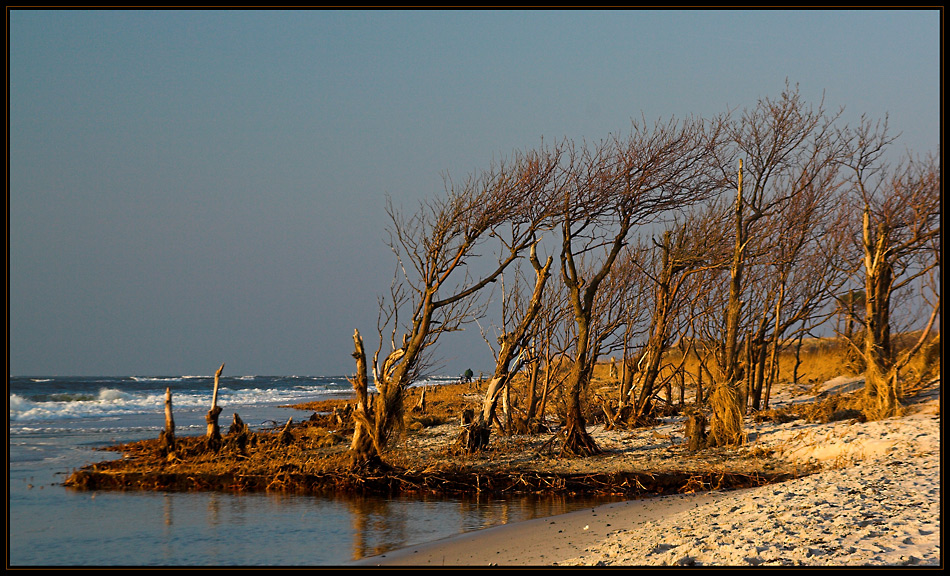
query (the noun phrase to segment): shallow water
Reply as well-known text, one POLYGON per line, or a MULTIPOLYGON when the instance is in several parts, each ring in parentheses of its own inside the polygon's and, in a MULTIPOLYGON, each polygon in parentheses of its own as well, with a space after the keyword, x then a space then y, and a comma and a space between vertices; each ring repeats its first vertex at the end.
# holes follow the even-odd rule
MULTIPOLYGON (((8 562, 11 567, 52 566, 336 566, 381 553, 490 526, 562 513, 597 504, 603 500, 552 498, 458 500, 349 497, 332 498, 271 493, 253 494, 79 491, 62 487, 62 482, 77 467, 118 457, 115 453, 95 450, 99 447, 156 436, 163 423, 163 413, 156 407, 140 409, 82 407, 83 417, 76 417, 78 406, 63 404, 58 411, 70 417, 54 417, 54 405, 32 406, 40 391, 30 401, 28 395, 19 396, 20 412, 11 412, 9 443, 8 514, 8 562)), ((308 416, 267 402, 245 401, 240 413, 247 422, 283 421, 308 416)), ((200 434, 205 408, 176 409, 176 430, 185 429, 181 434, 200 434)), ((116 402, 97 393, 72 395, 70 402, 116 402)), ((141 393, 157 396, 155 389, 141 393)))

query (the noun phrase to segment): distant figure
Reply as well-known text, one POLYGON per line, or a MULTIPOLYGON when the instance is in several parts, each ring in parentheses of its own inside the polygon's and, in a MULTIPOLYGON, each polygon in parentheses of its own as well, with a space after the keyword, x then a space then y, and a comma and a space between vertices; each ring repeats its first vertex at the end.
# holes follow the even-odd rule
POLYGON ((461 378, 461 383, 471 383, 474 372, 470 369, 467 369, 463 374, 461 378))

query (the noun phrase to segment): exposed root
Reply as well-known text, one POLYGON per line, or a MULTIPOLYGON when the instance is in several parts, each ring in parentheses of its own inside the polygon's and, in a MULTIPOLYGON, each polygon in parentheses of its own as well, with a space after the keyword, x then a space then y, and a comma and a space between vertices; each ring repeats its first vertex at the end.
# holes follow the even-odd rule
POLYGON ((707 489, 731 489, 758 486, 789 479, 789 474, 748 474, 713 472, 558 474, 532 471, 492 472, 464 470, 412 471, 391 469, 387 471, 338 471, 321 474, 307 474, 287 467, 272 476, 229 473, 216 475, 181 475, 84 469, 74 472, 65 484, 75 489, 94 490, 236 491, 241 492, 262 490, 312 494, 369 493, 380 495, 437 495, 447 497, 469 496, 476 492, 483 495, 503 496, 560 494, 569 495, 638 497, 679 493, 689 493, 707 489))

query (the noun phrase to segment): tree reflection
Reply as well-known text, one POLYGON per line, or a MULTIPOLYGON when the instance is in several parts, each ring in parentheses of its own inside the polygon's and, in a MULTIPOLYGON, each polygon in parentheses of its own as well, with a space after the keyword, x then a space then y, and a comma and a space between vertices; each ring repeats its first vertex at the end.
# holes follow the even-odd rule
POLYGON ((560 495, 543 497, 527 496, 499 499, 473 498, 460 500, 407 498, 384 499, 377 497, 348 496, 342 499, 350 513, 353 531, 352 560, 358 560, 387 553, 423 541, 429 541, 495 526, 567 513, 616 501, 618 498, 580 498, 560 495))

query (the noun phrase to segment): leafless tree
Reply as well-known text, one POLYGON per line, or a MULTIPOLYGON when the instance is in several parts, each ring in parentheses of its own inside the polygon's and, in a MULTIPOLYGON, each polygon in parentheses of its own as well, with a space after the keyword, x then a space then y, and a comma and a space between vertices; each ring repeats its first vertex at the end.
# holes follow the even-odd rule
POLYGON ((648 250, 638 243, 630 242, 624 249, 611 271, 598 298, 599 303, 595 312, 602 354, 611 356, 610 382, 618 385, 615 410, 609 399, 603 400, 603 410, 609 426, 620 425, 630 412, 630 401, 639 360, 642 356, 641 341, 649 326, 649 281, 643 270, 642 260, 647 257, 648 250), (618 368, 614 358, 615 353, 620 355, 620 364, 618 368))
POLYGON ((788 86, 778 99, 765 98, 733 124, 731 138, 734 147, 724 158, 723 175, 729 177, 729 168, 738 159, 738 169, 734 182, 736 193, 733 218, 734 246, 729 281, 729 293, 725 316, 725 334, 720 362, 721 373, 711 400, 713 409, 709 442, 713 446, 740 445, 744 440, 742 417, 744 406, 739 375, 740 352, 740 334, 749 311, 743 311, 743 304, 748 288, 744 278, 751 258, 766 253, 761 232, 766 226, 769 217, 792 198, 814 184, 830 166, 839 160, 841 150, 833 127, 838 115, 828 116, 820 104, 816 111, 803 102, 796 88, 788 86))
POLYGON ((635 351, 639 354, 637 343, 647 329, 648 316, 646 292, 648 281, 638 260, 644 256, 638 246, 628 245, 624 247, 598 291, 594 302, 590 332, 591 349, 595 358, 611 356, 610 371, 605 382, 609 385, 619 384, 618 407, 614 410, 611 395, 595 391, 588 396, 587 412, 602 410, 608 426, 618 425, 617 419, 629 412, 629 408, 624 408, 625 404, 629 405, 629 387, 636 369, 636 362, 631 356, 635 351), (614 359, 615 354, 621 354, 621 365, 619 370, 614 359))
POLYGON ((725 258, 722 214, 715 204, 707 204, 704 210, 675 222, 662 233, 661 240, 652 239, 651 259, 646 264, 643 272, 648 281, 648 290, 651 294, 648 338, 639 362, 639 393, 628 425, 636 426, 653 422, 653 400, 662 362, 673 341, 681 338, 689 319, 683 312, 683 304, 701 288, 690 281, 706 271, 722 268, 725 258), (675 327, 677 320, 685 325, 680 328, 675 327))
POLYGON ((359 331, 353 335, 357 373, 351 381, 357 394, 356 427, 351 446, 353 468, 384 467, 381 456, 394 432, 402 422, 404 392, 428 361, 431 348, 444 333, 460 329, 474 318, 476 295, 494 280, 534 242, 538 231, 548 219, 547 206, 544 200, 557 161, 557 154, 542 151, 517 155, 510 163, 504 163, 458 186, 448 183, 445 196, 421 202, 418 211, 406 216, 389 203, 391 246, 398 260, 401 277, 395 278, 389 297, 380 302, 379 344, 369 367, 359 331), (498 242, 497 262, 486 267, 475 261, 481 249, 488 248, 491 238, 498 242), (376 389, 375 396, 368 393, 368 372, 371 368, 376 389), (380 357, 385 342, 384 331, 389 328, 389 351, 380 357), (399 313, 407 307, 409 314, 408 322, 402 323, 399 313))
MULTIPOLYGON (((525 364, 528 356, 532 355, 528 345, 534 333, 534 324, 541 310, 545 286, 550 276, 550 269, 554 260, 550 255, 542 265, 537 255, 537 242, 530 247, 529 260, 535 275, 534 287, 524 306, 513 304, 505 307, 502 311, 503 316, 509 310, 513 311, 515 325, 504 331, 498 338, 499 349, 496 355, 495 371, 488 385, 479 418, 462 432, 462 443, 468 452, 482 448, 489 442, 492 425, 496 418, 495 412, 499 396, 502 392, 509 393, 511 379, 525 364)), ((520 296, 517 285, 510 296, 520 296)))
POLYGON ((782 339, 794 325, 806 330, 824 322, 831 314, 825 310, 848 278, 842 272, 842 263, 847 257, 843 248, 845 226, 837 209, 842 200, 840 171, 838 162, 829 162, 790 198, 776 209, 764 233, 769 237, 767 253, 759 260, 761 272, 753 284, 752 293, 759 297, 749 299, 759 308, 759 319, 749 343, 751 353, 748 372, 751 409, 762 409, 763 397, 766 408, 782 339))
POLYGON ((549 427, 546 422, 548 407, 557 404, 556 399, 564 395, 558 392, 563 390, 566 377, 565 365, 569 350, 573 341, 571 314, 563 285, 555 282, 550 284, 543 297, 541 310, 536 321, 536 333, 532 347, 532 359, 539 372, 534 383, 535 390, 528 396, 525 427, 529 431, 546 431, 549 427))
POLYGON ((850 140, 852 151, 849 164, 856 211, 861 214, 861 224, 856 236, 862 262, 860 273, 863 278, 865 298, 864 339, 861 351, 865 364, 865 415, 872 419, 886 418, 899 412, 900 385, 899 374, 910 358, 925 342, 939 313, 940 302, 938 293, 930 304, 931 310, 918 342, 899 357, 892 343, 893 305, 896 294, 939 267, 939 253, 933 250, 941 235, 940 216, 941 179, 939 162, 932 156, 922 159, 907 157, 893 169, 883 160, 887 147, 892 141, 887 132, 887 123, 863 119, 850 140))
POLYGON ((658 123, 651 129, 634 122, 630 136, 623 139, 616 137, 595 148, 576 151, 571 160, 568 178, 562 185, 562 210, 559 215, 561 235, 560 267, 562 279, 567 290, 576 329, 576 338, 567 388, 568 404, 561 451, 566 454, 587 455, 599 453, 599 448, 587 431, 581 403, 582 394, 588 385, 598 356, 592 332, 597 295, 634 228, 655 221, 673 210, 685 208, 707 197, 716 187, 709 182, 709 160, 718 142, 719 132, 714 129, 711 136, 701 120, 681 122, 658 123))

